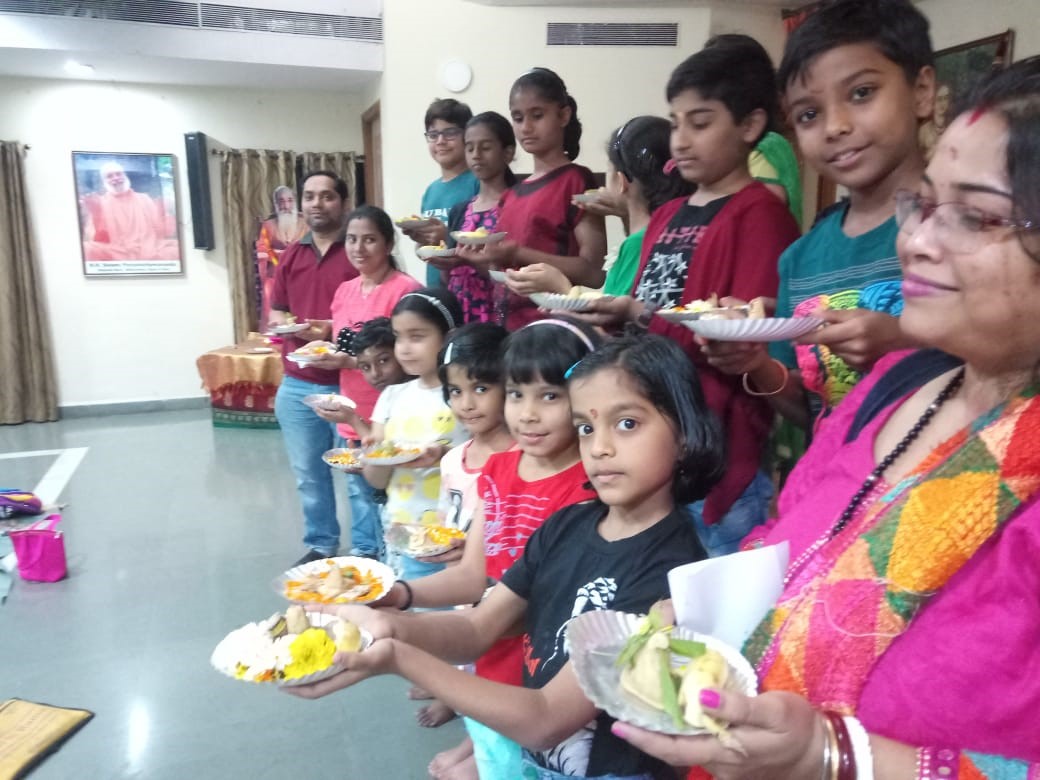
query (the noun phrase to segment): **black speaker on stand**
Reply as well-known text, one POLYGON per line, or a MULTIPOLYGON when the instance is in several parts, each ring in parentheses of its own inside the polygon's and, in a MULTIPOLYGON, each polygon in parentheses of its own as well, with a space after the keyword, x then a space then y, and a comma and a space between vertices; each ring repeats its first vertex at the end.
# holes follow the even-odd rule
POLYGON ((195 249, 213 250, 215 245, 210 188, 208 152, 206 135, 200 132, 185 133, 185 143, 190 203, 195 249))

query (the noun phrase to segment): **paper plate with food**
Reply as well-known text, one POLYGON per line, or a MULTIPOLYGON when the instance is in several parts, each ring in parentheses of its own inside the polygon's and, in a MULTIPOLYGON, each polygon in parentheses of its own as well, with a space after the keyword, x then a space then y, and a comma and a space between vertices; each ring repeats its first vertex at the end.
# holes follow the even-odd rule
POLYGON ((401 228, 408 230, 421 228, 436 224, 439 220, 433 217, 424 217, 413 214, 395 221, 395 224, 401 228))
POLYGON ((334 604, 367 603, 378 599, 387 593, 396 579, 392 569, 382 562, 366 558, 350 556, 342 556, 322 559, 294 567, 285 572, 273 581, 275 590, 289 601, 299 604, 334 604))
POLYGON ((721 306, 717 294, 713 294, 707 299, 696 299, 684 304, 665 309, 658 310, 656 314, 669 322, 678 323, 697 320, 726 319, 765 318, 764 302, 760 299, 754 299, 750 303, 731 306, 721 306))
POLYGON ((752 667, 739 651, 716 639, 677 627, 663 625, 655 612, 645 616, 606 610, 582 613, 567 624, 566 645, 579 684, 591 701, 613 717, 656 732, 675 735, 714 734, 728 746, 739 748, 727 730, 727 725, 705 714, 699 702, 699 691, 704 688, 733 691, 749 696, 757 694, 757 678, 752 667))
POLYGON ((465 539, 465 532, 451 527, 403 523, 391 523, 387 531, 386 537, 389 548, 398 553, 416 557, 437 555, 453 549, 453 540, 465 539))
POLYGON ((334 448, 323 453, 322 460, 333 469, 347 473, 359 473, 363 467, 363 450, 359 448, 334 448))
POLYGON ((589 189, 583 193, 572 196, 572 201, 576 203, 583 204, 598 202, 600 194, 600 189, 589 189))
POLYGON ((555 293, 533 293, 528 297, 541 308, 551 310, 576 311, 580 312, 588 309, 592 301, 605 297, 600 291, 584 291, 578 287, 574 287, 566 295, 555 293))
POLYGON ((326 411, 337 411, 343 407, 352 408, 356 408, 356 403, 348 397, 338 394, 313 394, 305 396, 302 400, 304 404, 310 408, 315 410, 320 409, 326 411))
POLYGON ((286 355, 287 359, 292 361, 303 367, 337 351, 336 346, 327 342, 320 342, 304 346, 286 355))
POLYGON ((392 466, 409 463, 419 458, 422 453, 422 446, 415 444, 390 441, 385 441, 366 448, 364 452, 364 460, 371 465, 392 466))
POLYGON ((505 238, 507 234, 506 232, 490 232, 482 227, 472 231, 455 231, 451 233, 452 238, 462 245, 481 245, 499 242, 505 238))
POLYGON ((445 257, 454 256, 455 252, 455 248, 448 248, 443 240, 439 245, 430 245, 418 247, 415 252, 419 258, 425 260, 434 257, 445 257))
POLYGON ((295 316, 290 315, 284 323, 270 326, 270 333, 277 335, 285 335, 298 333, 308 329, 310 326, 308 322, 298 322, 295 316))
POLYGON ((332 663, 335 652, 360 652, 370 646, 373 640, 369 632, 334 615, 317 612, 306 612, 301 606, 289 606, 285 613, 276 613, 266 620, 248 624, 229 633, 212 652, 210 662, 216 670, 234 679, 283 687, 310 684, 332 676, 342 670, 332 663))
POLYGON ((724 341, 768 342, 790 340, 806 334, 822 326, 824 322, 821 318, 813 317, 779 318, 753 318, 743 319, 699 319, 680 323, 705 339, 724 341))

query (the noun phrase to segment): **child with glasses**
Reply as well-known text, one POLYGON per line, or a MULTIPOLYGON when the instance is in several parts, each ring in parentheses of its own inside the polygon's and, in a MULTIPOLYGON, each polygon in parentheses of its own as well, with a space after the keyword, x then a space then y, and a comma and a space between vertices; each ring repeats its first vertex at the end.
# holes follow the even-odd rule
MULTIPOLYGON (((407 236, 421 245, 436 245, 446 238, 447 232, 445 225, 452 207, 475 196, 479 189, 479 182, 467 166, 464 144, 464 128, 473 115, 469 106, 453 98, 433 100, 425 114, 425 137, 430 155, 440 167, 440 176, 426 188, 421 201, 421 217, 436 218, 438 222, 427 227, 404 230, 407 236)), ((444 282, 440 269, 427 265, 426 286, 440 286, 444 282)))
POLYGON ((935 93, 935 73, 927 20, 909 0, 834 0, 809 17, 789 38, 778 75, 802 155, 818 172, 847 189, 849 197, 820 215, 812 230, 788 249, 780 259, 776 317, 819 315, 828 325, 794 342, 773 343, 767 351, 762 344, 714 343, 704 346, 712 365, 726 373, 742 375, 751 392, 764 395, 781 414, 804 427, 833 408, 882 355, 907 345, 896 320, 903 307, 896 245, 896 190, 915 187, 925 166, 918 142, 918 125, 931 114, 935 93))

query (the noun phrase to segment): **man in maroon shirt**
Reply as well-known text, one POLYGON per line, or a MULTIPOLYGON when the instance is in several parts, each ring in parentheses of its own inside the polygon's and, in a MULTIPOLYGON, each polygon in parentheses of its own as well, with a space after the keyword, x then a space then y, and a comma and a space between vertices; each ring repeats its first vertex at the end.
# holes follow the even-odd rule
POLYGON ((271 298, 270 326, 283 325, 292 314, 298 322, 310 325, 306 330, 284 338, 282 349, 284 377, 275 399, 275 412, 282 431, 289 460, 295 475, 305 521, 304 543, 309 549, 296 565, 337 554, 340 530, 336 515, 336 503, 332 473, 320 456, 336 444, 336 426, 323 420, 301 401, 307 395, 339 392, 339 372, 314 366, 300 367, 285 356, 312 340, 329 338, 332 299, 339 284, 357 276, 357 271, 349 261, 344 246, 345 216, 348 203, 348 191, 345 182, 331 171, 316 171, 307 175, 303 182, 302 205, 309 232, 284 250, 276 272, 271 298))

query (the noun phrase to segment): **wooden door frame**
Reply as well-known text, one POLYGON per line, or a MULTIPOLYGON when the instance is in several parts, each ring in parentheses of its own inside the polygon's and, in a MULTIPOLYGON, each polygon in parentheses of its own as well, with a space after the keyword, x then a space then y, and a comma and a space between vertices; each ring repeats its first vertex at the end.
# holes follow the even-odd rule
POLYGON ((366 166, 365 173, 365 197, 366 203, 383 208, 381 137, 381 127, 378 137, 373 137, 373 125, 381 118, 380 103, 378 99, 374 104, 364 111, 361 117, 362 123, 363 143, 366 166), (379 147, 379 154, 375 153, 377 143, 379 147))

